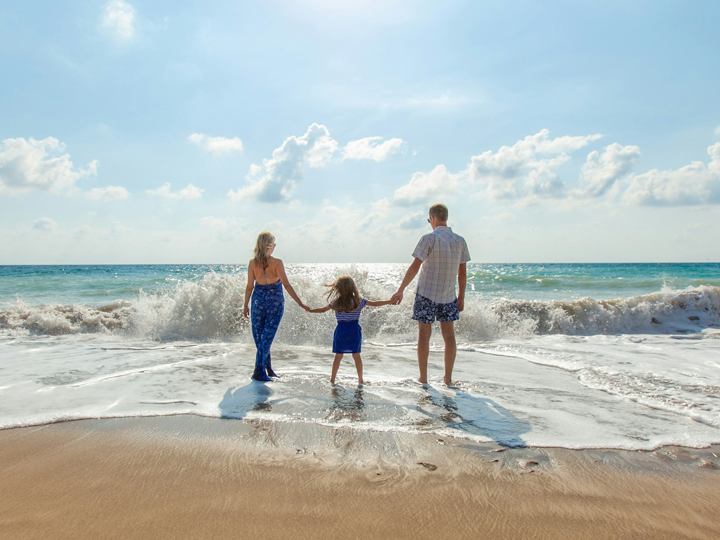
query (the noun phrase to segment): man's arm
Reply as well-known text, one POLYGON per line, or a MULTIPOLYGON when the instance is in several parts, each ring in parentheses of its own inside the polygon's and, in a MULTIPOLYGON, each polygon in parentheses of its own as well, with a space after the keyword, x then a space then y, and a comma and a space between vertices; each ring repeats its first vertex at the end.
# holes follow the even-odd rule
POLYGON ((457 301, 458 309, 461 313, 464 308, 464 298, 465 294, 467 277, 466 272, 466 263, 460 263, 458 271, 458 279, 459 289, 457 301))
POLYGON ((402 282, 397 291, 391 298, 393 304, 398 304, 402 301, 403 295, 403 291, 407 286, 415 277, 420 269, 423 261, 415 257, 414 260, 408 269, 402 282))

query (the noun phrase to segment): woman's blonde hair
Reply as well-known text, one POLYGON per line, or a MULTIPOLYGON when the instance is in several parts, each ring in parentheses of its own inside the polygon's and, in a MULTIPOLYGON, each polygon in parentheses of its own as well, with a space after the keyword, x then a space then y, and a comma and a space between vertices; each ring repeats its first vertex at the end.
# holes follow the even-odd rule
POLYGON ((259 234, 254 251, 254 259, 263 269, 269 267, 269 251, 275 244, 275 238, 270 232, 263 232, 259 234))
POLYGON ((334 311, 343 312, 349 312, 357 310, 360 305, 360 293, 354 281, 351 277, 346 275, 338 278, 331 284, 324 285, 331 288, 326 295, 328 302, 332 307, 334 311))

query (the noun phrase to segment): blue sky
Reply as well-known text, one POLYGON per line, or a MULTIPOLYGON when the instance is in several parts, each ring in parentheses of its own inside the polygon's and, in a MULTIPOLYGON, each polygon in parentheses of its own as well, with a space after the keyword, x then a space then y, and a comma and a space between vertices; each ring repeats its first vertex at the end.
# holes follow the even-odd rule
POLYGON ((429 204, 444 201, 450 208, 450 225, 467 239, 474 262, 720 261, 720 38, 716 26, 720 11, 718 2, 481 2, 331 1, 205 2, 109 1, 4 3, 0 8, 0 70, 0 264, 246 262, 257 234, 267 228, 277 236, 279 256, 290 262, 407 262, 418 237, 430 230, 425 219, 429 204))

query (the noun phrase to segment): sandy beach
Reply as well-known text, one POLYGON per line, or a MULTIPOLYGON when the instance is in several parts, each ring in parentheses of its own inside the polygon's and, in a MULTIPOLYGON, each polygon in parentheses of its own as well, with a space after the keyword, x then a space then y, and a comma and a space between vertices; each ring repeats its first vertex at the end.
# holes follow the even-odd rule
POLYGON ((16 539, 45 538, 625 538, 717 538, 720 534, 719 447, 695 450, 667 446, 654 452, 525 448, 510 449, 460 440, 322 428, 310 435, 314 445, 305 446, 302 434, 314 431, 258 421, 233 421, 186 416, 90 420, 0 431, 0 537, 16 539))

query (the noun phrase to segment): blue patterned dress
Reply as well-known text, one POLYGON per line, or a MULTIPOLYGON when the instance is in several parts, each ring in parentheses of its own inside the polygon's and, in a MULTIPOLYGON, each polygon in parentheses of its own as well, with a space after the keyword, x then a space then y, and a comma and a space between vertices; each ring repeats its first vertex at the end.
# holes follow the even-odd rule
POLYGON ((260 381, 271 381, 270 377, 278 376, 272 371, 270 349, 284 312, 284 297, 282 283, 279 281, 273 284, 263 285, 256 282, 253 290, 251 306, 251 315, 252 331, 257 350, 255 368, 252 379, 260 381))

